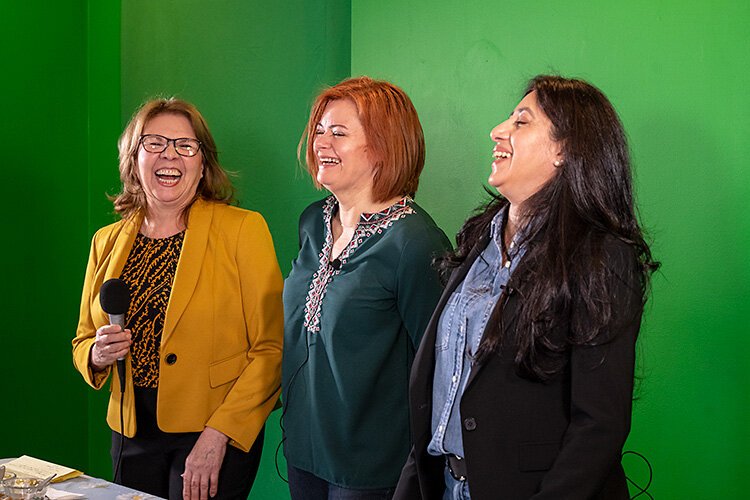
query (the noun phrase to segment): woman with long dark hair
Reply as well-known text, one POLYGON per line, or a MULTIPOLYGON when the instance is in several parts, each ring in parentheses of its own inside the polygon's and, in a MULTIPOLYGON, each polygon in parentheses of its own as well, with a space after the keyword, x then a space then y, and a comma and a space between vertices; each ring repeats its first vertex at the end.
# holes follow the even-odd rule
POLYGON ((457 237, 458 248, 439 262, 451 275, 428 327, 413 366, 410 400, 414 447, 405 466, 394 498, 453 499, 543 499, 628 498, 628 491, 620 457, 630 426, 636 342, 650 274, 659 266, 652 259, 635 214, 628 147, 622 125, 610 101, 587 81, 540 75, 530 81, 523 99, 509 117, 490 132, 495 146, 489 183, 500 193, 466 222, 457 237))

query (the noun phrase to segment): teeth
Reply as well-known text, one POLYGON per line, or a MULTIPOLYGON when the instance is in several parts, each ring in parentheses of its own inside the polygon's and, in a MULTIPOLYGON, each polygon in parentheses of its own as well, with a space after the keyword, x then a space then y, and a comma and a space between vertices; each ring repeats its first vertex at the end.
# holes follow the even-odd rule
POLYGON ((326 157, 321 157, 320 160, 321 163, 326 165, 339 164, 340 160, 336 158, 326 157))
POLYGON ((156 171, 156 175, 167 176, 181 176, 181 174, 179 170, 171 168, 163 168, 156 171))
POLYGON ((512 155, 510 153, 502 151, 493 151, 493 158, 497 159, 504 158, 510 158, 512 155))

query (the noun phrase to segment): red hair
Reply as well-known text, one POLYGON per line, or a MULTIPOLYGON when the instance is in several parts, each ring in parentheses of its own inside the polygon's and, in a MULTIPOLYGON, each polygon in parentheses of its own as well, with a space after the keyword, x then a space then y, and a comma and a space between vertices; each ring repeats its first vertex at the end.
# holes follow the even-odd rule
POLYGON ((316 187, 321 188, 317 180, 318 164, 313 148, 316 128, 329 102, 340 99, 350 99, 356 105, 359 119, 363 126, 368 146, 368 150, 374 163, 373 200, 377 202, 387 201, 397 196, 415 195, 425 159, 425 148, 423 132, 416 110, 404 91, 391 83, 363 76, 348 79, 321 92, 313 103, 307 125, 299 144, 298 157, 305 147, 306 167, 316 187))

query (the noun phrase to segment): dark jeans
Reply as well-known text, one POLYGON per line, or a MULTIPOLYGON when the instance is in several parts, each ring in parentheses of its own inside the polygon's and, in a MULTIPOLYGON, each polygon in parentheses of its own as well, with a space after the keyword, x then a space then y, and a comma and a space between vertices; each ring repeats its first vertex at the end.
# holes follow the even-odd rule
MULTIPOLYGON (((119 475, 115 479, 116 483, 164 498, 182 500, 183 483, 181 475, 184 471, 185 461, 201 433, 166 433, 157 428, 155 419, 156 399, 156 390, 136 389, 136 420, 138 427, 136 437, 124 439, 119 475)), ((252 487, 260 461, 264 437, 264 429, 261 430, 250 451, 246 453, 228 444, 219 474, 218 494, 214 499, 246 499, 252 487)), ((119 453, 121 435, 113 431, 111 453, 113 461, 113 470, 119 453)))
POLYGON ((346 488, 334 485, 310 473, 289 465, 287 466, 289 487, 292 500, 390 500, 395 492, 395 488, 378 489, 354 489, 346 488))

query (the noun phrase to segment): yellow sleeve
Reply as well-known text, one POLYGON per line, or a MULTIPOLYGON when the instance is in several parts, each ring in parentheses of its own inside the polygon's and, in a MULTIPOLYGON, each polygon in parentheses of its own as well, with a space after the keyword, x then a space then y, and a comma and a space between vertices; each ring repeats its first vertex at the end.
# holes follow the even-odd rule
POLYGON ((228 435, 235 446, 246 451, 251 447, 268 416, 273 409, 280 395, 281 363, 283 333, 282 278, 269 230, 261 215, 250 211, 245 217, 241 226, 237 243, 236 256, 245 326, 250 349, 247 353, 249 363, 238 378, 223 402, 205 424, 228 435))
POLYGON ((95 389, 100 389, 106 381, 111 370, 109 367, 104 370, 97 372, 92 371, 89 364, 90 352, 95 340, 96 329, 91 312, 91 305, 98 293, 98 286, 94 284, 97 269, 99 264, 99 256, 97 250, 97 239, 100 233, 96 233, 92 239, 91 248, 85 275, 81 300, 78 325, 75 337, 72 342, 73 352, 73 361, 76 368, 82 375, 87 383, 95 389))

